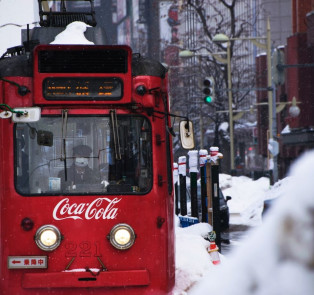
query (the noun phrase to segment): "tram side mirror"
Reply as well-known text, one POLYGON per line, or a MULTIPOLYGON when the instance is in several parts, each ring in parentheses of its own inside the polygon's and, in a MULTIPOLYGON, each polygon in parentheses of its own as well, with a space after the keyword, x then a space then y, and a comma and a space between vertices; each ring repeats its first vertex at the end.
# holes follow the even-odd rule
POLYGON ((53 146, 53 133, 49 131, 39 130, 37 132, 37 144, 41 146, 53 146))
POLYGON ((192 149, 195 147, 194 134, 193 128, 193 124, 191 121, 185 120, 183 121, 181 121, 179 126, 180 132, 180 138, 182 146, 185 149, 192 149))

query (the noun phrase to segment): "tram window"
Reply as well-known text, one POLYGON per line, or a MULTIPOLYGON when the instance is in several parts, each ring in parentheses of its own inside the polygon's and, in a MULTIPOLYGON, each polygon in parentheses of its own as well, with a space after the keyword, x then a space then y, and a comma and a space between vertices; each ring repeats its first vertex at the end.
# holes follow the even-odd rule
POLYGON ((145 117, 121 115, 113 117, 109 116, 69 116, 65 119, 59 116, 44 116, 36 123, 16 123, 15 128, 15 180, 16 190, 22 195, 47 195, 126 194, 143 194, 148 192, 152 185, 152 160, 151 127, 149 122, 145 117), (49 134, 49 144, 45 144, 47 140, 38 140, 38 135, 49 134))

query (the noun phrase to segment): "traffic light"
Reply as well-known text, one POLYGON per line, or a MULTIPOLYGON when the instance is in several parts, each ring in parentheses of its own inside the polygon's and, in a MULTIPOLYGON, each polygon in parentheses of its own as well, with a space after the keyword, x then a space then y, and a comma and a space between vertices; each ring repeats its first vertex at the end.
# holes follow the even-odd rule
POLYGON ((213 77, 206 77, 203 82, 204 87, 203 92, 205 94, 204 101, 207 104, 209 104, 213 102, 215 97, 214 81, 213 77))

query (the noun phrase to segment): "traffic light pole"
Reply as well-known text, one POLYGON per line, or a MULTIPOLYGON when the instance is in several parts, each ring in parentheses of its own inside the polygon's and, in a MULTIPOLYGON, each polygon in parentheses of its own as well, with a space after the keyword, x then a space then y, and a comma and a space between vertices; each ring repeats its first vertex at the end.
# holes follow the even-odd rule
POLYGON ((234 165, 234 129, 233 122, 232 97, 232 88, 231 69, 231 64, 230 45, 230 41, 228 41, 227 44, 227 63, 228 83, 228 100, 229 118, 230 146, 230 163, 231 175, 233 175, 235 166, 234 165))
MULTIPOLYGON (((267 25, 266 48, 267 54, 267 79, 268 99, 268 103, 269 135, 269 140, 267 143, 268 146, 269 142, 269 141, 273 140, 273 90, 272 85, 271 64, 271 38, 270 23, 268 18, 267 25)), ((273 155, 269 152, 268 169, 270 170, 274 170, 275 162, 274 164, 274 159, 273 155)))

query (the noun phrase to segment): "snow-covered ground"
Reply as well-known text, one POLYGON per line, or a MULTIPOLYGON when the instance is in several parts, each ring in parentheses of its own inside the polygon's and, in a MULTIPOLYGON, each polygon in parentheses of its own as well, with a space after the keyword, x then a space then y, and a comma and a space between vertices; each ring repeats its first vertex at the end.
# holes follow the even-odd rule
POLYGON ((180 228, 177 220, 176 235, 176 278, 175 295, 202 295, 206 294, 233 295, 283 295, 314 294, 314 186, 312 185, 314 168, 314 151, 305 154, 293 165, 288 177, 271 186, 265 177, 255 181, 245 177, 232 177, 224 174, 220 175, 220 185, 225 195, 231 195, 233 200, 228 203, 232 214, 238 217, 230 222, 252 225, 252 229, 238 247, 226 257, 221 255, 221 265, 213 265, 207 250, 210 243, 202 238, 212 229, 208 224, 201 223, 185 228, 180 228), (262 221, 261 217, 263 199, 276 199, 273 206, 262 221))

